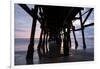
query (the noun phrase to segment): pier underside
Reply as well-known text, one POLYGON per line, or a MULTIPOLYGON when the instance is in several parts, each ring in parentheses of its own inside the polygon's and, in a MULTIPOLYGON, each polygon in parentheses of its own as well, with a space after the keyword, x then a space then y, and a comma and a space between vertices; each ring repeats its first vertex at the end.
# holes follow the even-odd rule
MULTIPOLYGON (((94 25, 94 23, 92 23, 85 25, 85 23, 93 10, 93 8, 91 8, 87 11, 83 13, 82 14, 82 10, 84 10, 84 8, 76 7, 71 7, 55 6, 38 5, 33 6, 35 7, 31 9, 29 9, 29 7, 25 4, 19 4, 19 6, 25 10, 33 19, 32 26, 31 30, 30 41, 27 52, 26 59, 26 63, 29 64, 33 64, 34 50, 34 43, 36 24, 38 20, 40 24, 41 31, 39 39, 38 48, 37 46, 37 51, 39 58, 42 63, 47 63, 42 61, 44 58, 45 60, 47 59, 51 59, 51 60, 55 58, 58 58, 59 56, 59 62, 62 58, 67 61, 66 59, 69 59, 69 61, 71 60, 71 56, 70 53, 72 53, 71 48, 72 44, 71 46, 71 38, 70 33, 73 32, 73 35, 75 43, 75 49, 76 51, 78 47, 78 43, 75 33, 75 31, 81 31, 82 35, 83 47, 84 50, 86 50, 86 44, 85 39, 84 28, 87 27, 94 25), (75 27, 73 24, 73 22, 76 20, 80 20, 80 24, 81 28, 77 29, 75 27), (82 17, 86 12, 87 14, 84 20, 83 19, 82 17), (79 14, 79 16, 76 15, 79 14), (62 50, 63 52, 60 51, 62 50)), ((76 54, 73 51, 74 55, 76 54)), ((78 54, 77 52, 76 56, 78 54)), ((81 60, 80 57, 79 60, 81 60)), ((93 58, 90 59, 93 60, 93 58)), ((65 61, 60 61, 63 62, 65 61)), ((76 59, 75 61, 77 61, 76 59)), ((56 63, 56 60, 55 61, 56 63)))

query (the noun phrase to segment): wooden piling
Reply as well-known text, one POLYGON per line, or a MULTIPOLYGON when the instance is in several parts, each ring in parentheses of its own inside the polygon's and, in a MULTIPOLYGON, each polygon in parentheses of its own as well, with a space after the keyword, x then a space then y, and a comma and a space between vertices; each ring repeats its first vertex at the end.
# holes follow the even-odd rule
POLYGON ((28 47, 26 58, 27 65, 28 64, 33 64, 33 58, 34 46, 34 39, 36 26, 37 16, 38 7, 35 6, 35 9, 31 12, 34 12, 33 17, 33 21, 32 26, 30 39, 30 43, 28 47))
POLYGON ((82 15, 80 10, 79 14, 80 14, 80 19, 81 29, 83 42, 83 48, 85 51, 86 47, 85 39, 84 32, 84 28, 82 20, 82 16, 81 15, 82 15))
POLYGON ((43 29, 41 27, 41 31, 39 41, 37 49, 39 58, 43 57, 42 56, 41 48, 42 44, 42 39, 43 33, 43 29))
POLYGON ((46 53, 48 53, 48 46, 47 48, 48 40, 48 32, 46 35, 46 47, 45 45, 46 49, 46 53))
POLYGON ((43 55, 45 55, 45 42, 46 34, 44 30, 43 32, 43 38, 42 47, 43 55))
POLYGON ((78 44, 75 33, 74 28, 75 30, 75 25, 74 27, 72 23, 72 30, 75 42, 75 49, 77 49, 78 45, 78 44))

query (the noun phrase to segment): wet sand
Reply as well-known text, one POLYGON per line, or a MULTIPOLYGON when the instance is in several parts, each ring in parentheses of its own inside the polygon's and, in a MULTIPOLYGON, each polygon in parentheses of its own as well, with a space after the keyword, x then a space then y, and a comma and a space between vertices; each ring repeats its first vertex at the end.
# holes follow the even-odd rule
MULTIPOLYGON (((70 62, 74 62, 87 61, 93 61, 94 59, 94 49, 92 48, 88 49, 84 50, 86 51, 82 50, 70 50, 70 55, 68 56, 62 56, 54 58, 42 58, 40 61, 38 55, 36 50, 35 49, 34 56, 33 60, 34 64, 39 64, 52 63, 57 63, 68 62, 66 63, 70 62)), ((26 55, 26 51, 17 51, 19 52, 15 52, 15 65, 26 65, 26 60, 25 59, 26 55)))

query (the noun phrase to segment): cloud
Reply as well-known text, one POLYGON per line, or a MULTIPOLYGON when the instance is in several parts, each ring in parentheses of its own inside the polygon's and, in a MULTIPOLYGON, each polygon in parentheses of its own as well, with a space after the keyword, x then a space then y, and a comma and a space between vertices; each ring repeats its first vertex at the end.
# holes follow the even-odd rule
POLYGON ((19 29, 15 29, 15 32, 25 32, 25 30, 19 29))

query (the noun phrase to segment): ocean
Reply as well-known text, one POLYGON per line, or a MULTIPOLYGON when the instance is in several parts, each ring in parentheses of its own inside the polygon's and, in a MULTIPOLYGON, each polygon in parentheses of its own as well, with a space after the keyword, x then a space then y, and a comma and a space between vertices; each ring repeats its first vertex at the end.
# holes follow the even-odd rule
MULTIPOLYGON (((16 38, 15 41, 15 48, 14 46, 16 52, 17 51, 27 51, 28 46, 29 44, 29 40, 31 39, 25 38, 16 38)), ((85 40, 87 48, 94 48, 94 38, 86 38, 86 40, 85 40)), ((78 44, 78 46, 79 44, 78 49, 83 49, 83 45, 82 38, 77 38, 78 44)), ((37 47, 39 40, 37 37, 35 40, 35 46, 34 47, 36 51, 37 47)), ((74 39, 72 37, 71 41, 72 45, 71 43, 72 47, 70 48, 74 49, 75 47, 74 39)))
MULTIPOLYGON (((15 60, 14 61, 15 65, 25 65, 26 64, 26 60, 25 59, 27 50, 29 43, 29 39, 23 38, 16 38, 15 41, 14 52, 15 50, 14 54, 15 54, 14 58, 15 60)), ((87 53, 83 55, 82 52, 77 54, 79 55, 77 56, 74 55, 74 57, 75 58, 71 57, 72 58, 71 60, 73 61, 72 59, 74 59, 77 61, 85 59, 85 60, 89 60, 92 59, 93 61, 94 53, 94 38, 86 38, 86 42, 87 50, 88 53, 87 53), (87 56, 88 54, 88 58, 87 56), (79 58, 80 57, 82 58, 79 58)), ((35 41, 34 50, 35 48, 34 57, 34 61, 33 59, 34 64, 39 64, 40 60, 39 62, 39 59, 38 55, 36 51, 39 40, 39 39, 36 38, 35 41)), ((82 50, 83 48, 82 38, 77 38, 78 44, 79 45, 78 50, 82 50)), ((71 41, 72 43, 72 47, 71 47, 74 51, 75 47, 74 40, 72 37, 71 41)), ((50 61, 52 60, 48 60, 46 61, 50 61)))

